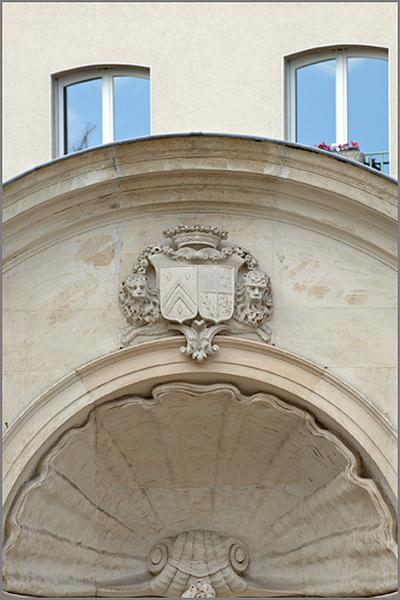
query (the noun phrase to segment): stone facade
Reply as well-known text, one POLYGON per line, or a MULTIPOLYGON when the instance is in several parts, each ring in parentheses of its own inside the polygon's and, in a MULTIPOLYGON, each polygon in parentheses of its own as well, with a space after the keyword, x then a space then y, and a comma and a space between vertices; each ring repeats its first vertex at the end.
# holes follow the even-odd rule
MULTIPOLYGON (((5 393, 4 414, 5 590, 15 593, 49 596, 273 596, 282 595, 363 596, 390 593, 396 589, 394 527, 396 484, 396 347, 396 187, 393 181, 346 161, 284 143, 211 135, 173 135, 104 147, 60 160, 21 176, 5 186, 4 218, 5 256, 5 393), (164 246, 185 254, 184 269, 210 265, 205 256, 231 248, 245 248, 252 268, 237 265, 232 284, 216 290, 233 303, 203 314, 208 326, 232 325, 231 329, 216 331, 211 343, 219 348, 199 361, 178 350, 188 342, 179 328, 192 326, 193 315, 180 320, 169 304, 157 268, 173 268, 172 263, 142 264, 144 249, 164 246), (249 324, 250 299, 239 286, 261 286, 262 337, 249 324), (140 318, 146 323, 140 337, 135 334, 140 318)), ((190 288, 198 312, 202 287, 190 288)))

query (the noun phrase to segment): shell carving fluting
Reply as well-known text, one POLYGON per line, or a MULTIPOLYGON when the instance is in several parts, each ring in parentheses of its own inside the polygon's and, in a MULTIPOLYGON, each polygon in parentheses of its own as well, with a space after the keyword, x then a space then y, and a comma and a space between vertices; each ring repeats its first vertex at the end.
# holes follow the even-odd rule
POLYGON ((217 333, 228 332, 243 335, 255 334, 265 342, 270 342, 271 331, 267 324, 272 312, 272 288, 268 275, 260 269, 257 259, 242 247, 226 244, 227 232, 212 226, 194 225, 176 227, 163 232, 168 243, 150 246, 141 252, 127 279, 123 282, 119 298, 127 326, 122 335, 122 345, 126 346, 142 336, 160 336, 167 331, 180 331, 186 337, 186 345, 181 347, 181 352, 200 362, 219 349, 213 340, 217 333))
POLYGON ((249 552, 247 546, 238 540, 224 537, 212 531, 202 530, 184 531, 175 538, 170 538, 155 545, 150 552, 148 562, 149 570, 156 577, 151 583, 151 588, 156 595, 174 597, 199 597, 230 596, 243 593, 247 587, 245 580, 240 576, 246 569, 249 563, 249 552))
POLYGON ((9 592, 22 595, 52 597, 213 597, 223 597, 332 596, 336 597, 377 596, 396 590, 397 568, 394 518, 375 482, 358 474, 359 464, 353 452, 336 435, 318 425, 309 411, 267 393, 243 394, 235 386, 224 383, 205 385, 176 382, 156 386, 149 397, 127 396, 95 406, 84 424, 67 430, 42 457, 31 479, 23 485, 5 520, 4 587, 9 592))

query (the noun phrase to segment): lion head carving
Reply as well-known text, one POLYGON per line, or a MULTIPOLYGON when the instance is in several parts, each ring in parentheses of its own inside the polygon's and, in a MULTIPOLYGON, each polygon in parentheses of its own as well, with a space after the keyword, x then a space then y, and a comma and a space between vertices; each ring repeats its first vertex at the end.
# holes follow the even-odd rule
POLYGON ((132 272, 124 283, 123 281, 121 292, 119 294, 121 307, 128 323, 138 326, 150 324, 156 322, 160 317, 160 313, 158 293, 156 289, 150 287, 148 283, 148 279, 146 275, 142 273, 138 273, 132 272))
POLYGON ((238 283, 236 294, 235 311, 233 317, 240 322, 244 323, 253 327, 258 327, 262 321, 266 320, 270 317, 272 310, 272 290, 269 277, 261 270, 255 269, 247 272, 243 277, 241 283, 238 283))

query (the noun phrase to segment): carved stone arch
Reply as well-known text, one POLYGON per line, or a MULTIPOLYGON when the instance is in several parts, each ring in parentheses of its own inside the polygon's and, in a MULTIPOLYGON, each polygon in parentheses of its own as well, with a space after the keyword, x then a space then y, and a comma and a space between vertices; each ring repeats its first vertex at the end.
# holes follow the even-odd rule
POLYGON ((180 339, 171 338, 114 353, 81 368, 36 401, 9 432, 5 448, 6 460, 13 456, 7 473, 8 513, 6 524, 5 572, 8 591, 41 595, 124 596, 188 596, 202 590, 211 596, 360 595, 392 592, 395 585, 394 519, 386 501, 391 494, 390 443, 396 444, 391 432, 366 401, 322 369, 288 353, 255 342, 220 337, 221 352, 197 370, 175 351, 180 339), (372 548, 379 567, 373 575, 368 561, 361 556, 372 548), (55 559, 60 543, 70 558, 60 566, 55 559), (26 555, 32 556, 34 577, 21 559, 26 555), (71 582, 67 568, 75 559, 76 575, 71 582), (45 508, 53 502, 52 512, 45 508))
POLYGON ((182 338, 175 337, 154 341, 111 353, 78 368, 32 402, 5 434, 4 441, 4 495, 6 512, 18 488, 31 474, 40 457, 50 448, 64 431, 84 421, 93 406, 130 393, 149 395, 156 384, 169 381, 213 382, 228 381, 239 386, 242 391, 252 393, 263 391, 277 395, 311 411, 322 425, 337 434, 359 453, 369 472, 377 482, 391 505, 395 508, 397 484, 396 471, 397 437, 393 428, 375 407, 349 386, 323 368, 291 353, 257 342, 228 336, 216 337, 222 351, 198 367, 177 352, 182 338))

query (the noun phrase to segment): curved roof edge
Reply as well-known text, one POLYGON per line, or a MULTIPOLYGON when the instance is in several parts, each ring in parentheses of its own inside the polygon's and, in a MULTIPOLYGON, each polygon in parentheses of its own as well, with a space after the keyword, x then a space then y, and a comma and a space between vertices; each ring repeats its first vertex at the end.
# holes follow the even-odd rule
POLYGON ((87 154, 97 150, 125 144, 129 144, 167 138, 194 137, 219 137, 229 139, 240 139, 261 142, 266 142, 288 147, 301 149, 312 153, 325 155, 331 159, 350 164, 396 184, 397 179, 359 162, 330 151, 326 151, 315 147, 288 141, 266 137, 249 135, 220 133, 202 132, 183 132, 181 133, 170 133, 146 136, 135 138, 104 144, 55 158, 30 168, 4 181, 2 186, 6 186, 32 173, 59 162, 69 160, 74 157, 87 154))
POLYGON ((397 186, 393 179, 381 176, 353 161, 334 156, 330 153, 292 143, 245 136, 232 136, 208 134, 171 134, 115 143, 60 158, 15 179, 4 187, 3 214, 7 268, 37 252, 46 244, 54 243, 75 232, 110 221, 115 221, 179 207, 191 211, 198 211, 197 184, 215 193, 201 196, 202 207, 210 211, 248 213, 307 227, 361 249, 393 268, 397 264, 396 255, 397 186), (186 191, 184 200, 170 194, 172 190, 186 191), (225 192, 228 188, 231 193, 228 202, 225 192))

